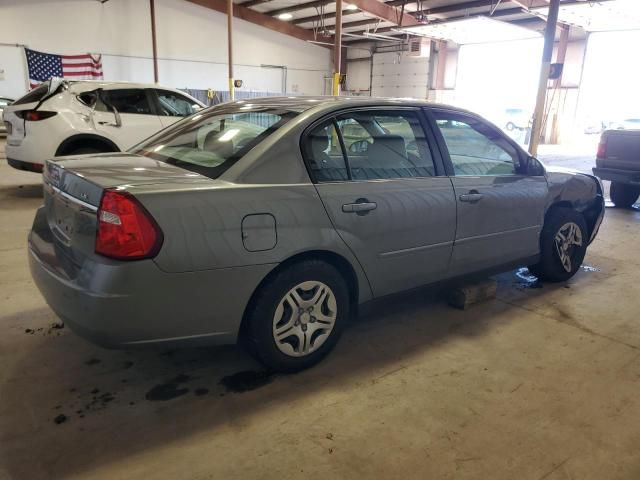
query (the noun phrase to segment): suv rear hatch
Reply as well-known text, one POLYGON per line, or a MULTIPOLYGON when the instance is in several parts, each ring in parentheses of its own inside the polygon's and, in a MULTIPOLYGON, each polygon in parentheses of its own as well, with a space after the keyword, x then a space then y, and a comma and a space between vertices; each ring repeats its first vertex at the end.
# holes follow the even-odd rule
POLYGON ((27 133, 26 129, 27 113, 38 111, 43 102, 55 94, 64 84, 64 80, 54 78, 43 83, 10 105, 4 108, 3 117, 7 130, 7 143, 12 146, 19 146, 27 133))
POLYGON ((48 160, 43 172, 44 194, 44 204, 36 215, 30 239, 30 244, 36 255, 51 269, 69 279, 75 278, 86 260, 100 258, 107 263, 111 260, 96 253, 96 236, 99 223, 98 216, 100 205, 105 191, 126 192, 127 188, 142 185, 162 185, 172 190, 192 188, 194 184, 203 187, 216 181, 195 173, 164 163, 136 155, 123 153, 97 155, 89 157, 68 157, 63 161, 48 160))

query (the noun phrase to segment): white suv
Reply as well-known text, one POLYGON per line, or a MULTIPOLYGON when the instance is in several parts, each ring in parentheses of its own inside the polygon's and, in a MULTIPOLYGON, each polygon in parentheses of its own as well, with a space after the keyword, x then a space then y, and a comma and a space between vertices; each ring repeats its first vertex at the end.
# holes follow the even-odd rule
POLYGON ((125 82, 73 81, 53 79, 36 88, 4 109, 3 119, 7 129, 6 158, 9 164, 17 169, 41 172, 46 159, 58 156, 103 152, 125 151, 158 131, 184 117, 192 114, 205 107, 201 102, 178 90, 152 85, 125 82))

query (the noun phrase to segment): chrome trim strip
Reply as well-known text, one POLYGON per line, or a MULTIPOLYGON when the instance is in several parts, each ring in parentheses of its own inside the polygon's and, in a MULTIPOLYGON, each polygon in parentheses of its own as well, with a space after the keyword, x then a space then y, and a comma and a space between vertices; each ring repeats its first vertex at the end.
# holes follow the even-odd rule
POLYGON ((505 235, 533 230, 538 230, 539 233, 542 229, 542 225, 538 225, 534 226, 526 227, 510 230, 481 235, 459 239, 456 239, 455 244, 459 244, 471 241, 505 235))
POLYGON ((79 199, 63 191, 57 187, 49 183, 46 185, 53 190, 56 195, 60 195, 66 199, 83 207, 93 212, 98 212, 98 207, 90 204, 79 199))
POLYGON ((449 242, 444 242, 433 244, 414 247, 399 250, 380 253, 379 257, 383 258, 387 258, 395 256, 404 254, 408 254, 416 252, 430 249, 434 248, 445 247, 453 245, 454 241, 447 241, 449 242))

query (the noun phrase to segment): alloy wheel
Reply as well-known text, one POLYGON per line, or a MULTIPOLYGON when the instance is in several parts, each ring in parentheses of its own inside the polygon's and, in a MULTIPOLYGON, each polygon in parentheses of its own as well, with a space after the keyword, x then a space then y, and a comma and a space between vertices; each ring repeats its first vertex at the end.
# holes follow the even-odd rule
POLYGON ((558 257, 565 271, 570 272, 573 270, 573 259, 576 251, 576 247, 581 247, 583 244, 582 233, 580 228, 576 223, 568 222, 563 225, 558 231, 555 236, 555 246, 558 257))
POLYGON ((283 353, 289 356, 298 357, 309 355, 318 349, 329 337, 334 327, 337 316, 337 307, 335 295, 329 286, 319 281, 305 281, 290 289, 277 306, 273 320, 273 335, 277 348, 283 353))

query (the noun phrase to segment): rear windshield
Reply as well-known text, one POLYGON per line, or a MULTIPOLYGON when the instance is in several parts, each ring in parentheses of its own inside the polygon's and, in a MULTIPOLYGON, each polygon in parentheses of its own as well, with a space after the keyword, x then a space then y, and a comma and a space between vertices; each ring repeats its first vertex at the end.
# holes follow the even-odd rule
POLYGON ((162 131, 132 149, 133 153, 145 156, 214 178, 218 177, 240 158, 296 115, 297 113, 283 109, 265 108, 242 112, 237 110, 232 112, 226 106, 193 115, 162 131))
POLYGON ((19 99, 14 102, 13 105, 18 105, 38 102, 48 93, 49 85, 48 83, 44 83, 31 91, 19 99))

